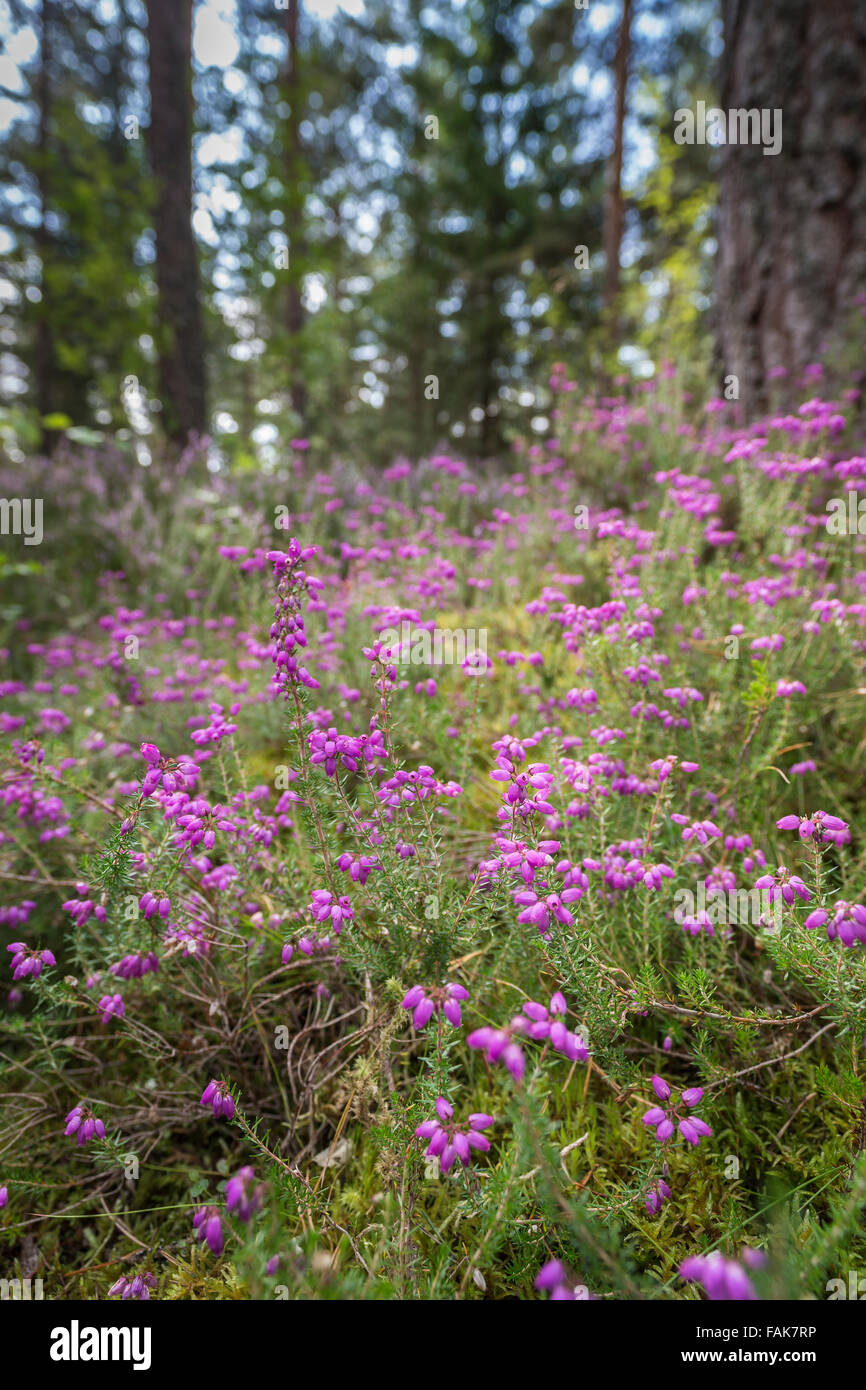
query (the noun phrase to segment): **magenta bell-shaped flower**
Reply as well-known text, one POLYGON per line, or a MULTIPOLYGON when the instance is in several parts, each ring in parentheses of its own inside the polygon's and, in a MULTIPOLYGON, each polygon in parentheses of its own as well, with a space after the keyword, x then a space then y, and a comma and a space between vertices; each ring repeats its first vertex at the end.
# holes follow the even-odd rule
POLYGON ((436 1118, 424 1121, 415 1131, 417 1137, 429 1140, 426 1156, 438 1159, 442 1175, 446 1174, 457 1160, 464 1166, 468 1165, 473 1150, 487 1152, 490 1146, 482 1131, 494 1123, 493 1117, 479 1112, 469 1114, 467 1126, 459 1127, 453 1123, 453 1108, 446 1098, 439 1096, 435 1102, 436 1118))
POLYGON ((642 1124, 655 1128, 657 1141, 664 1143, 678 1131, 689 1144, 696 1146, 701 1138, 711 1136, 712 1130, 704 1121, 693 1115, 681 1117, 678 1112, 681 1106, 692 1109, 699 1104, 703 1096, 703 1089, 696 1087, 684 1090, 678 1103, 673 1097, 670 1086, 659 1075, 654 1075, 650 1081, 657 1098, 666 1104, 650 1107, 642 1117, 642 1124))
POLYGON ((212 1079, 202 1093, 200 1104, 204 1106, 211 1105, 215 1117, 224 1116, 229 1119, 233 1118, 235 1110, 235 1103, 226 1084, 212 1079))
POLYGON ((193 1218, 193 1225, 199 1240, 206 1242, 212 1253, 218 1256, 223 1251, 224 1243, 220 1214, 214 1206, 205 1206, 198 1209, 193 1218))
POLYGON ((240 1169, 236 1175, 229 1179, 226 1186, 226 1201, 227 1211, 235 1213, 243 1222, 248 1222, 253 1214, 261 1204, 264 1190, 261 1184, 255 1185, 255 1174, 252 1166, 246 1165, 240 1169))
POLYGON ((404 997, 401 1007, 413 1012, 413 1024, 418 1029, 425 1027, 434 1014, 441 1014, 455 1028, 461 1026, 462 1018, 460 1003, 469 998, 469 993, 462 985, 449 983, 442 986, 435 986, 426 991, 423 985, 415 985, 404 997))
POLYGON ((66 1118, 65 1136, 76 1134, 78 1147, 89 1141, 94 1135, 98 1138, 105 1138, 105 1126, 103 1121, 97 1117, 86 1107, 79 1105, 71 1110, 66 1118))

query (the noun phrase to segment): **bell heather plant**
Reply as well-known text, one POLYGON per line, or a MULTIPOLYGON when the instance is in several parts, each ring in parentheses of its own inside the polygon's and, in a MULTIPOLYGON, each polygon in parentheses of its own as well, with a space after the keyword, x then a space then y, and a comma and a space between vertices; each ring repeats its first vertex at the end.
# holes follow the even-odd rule
MULTIPOLYGON (((1 1250, 5 1266, 19 1271, 32 1233, 54 1298, 150 1298, 301 1298, 823 1298, 828 1278, 866 1262, 861 1212, 866 1196, 866 846, 863 839, 862 702, 866 653, 866 552, 862 538, 827 533, 824 502, 841 487, 866 486, 866 462, 845 433, 845 402, 817 400, 746 430, 724 403, 686 404, 668 376, 583 402, 563 367, 551 378, 553 435, 515 448, 509 470, 487 471, 443 455, 377 476, 300 451, 269 475, 220 480, 221 512, 188 480, 172 552, 148 568, 128 535, 130 581, 115 567, 69 628, 35 588, 32 614, 5 619, 0 676, 0 931, 4 932, 1 1250), (274 546, 274 507, 295 518, 274 546)), ((46 546, 46 585, 73 591, 77 579, 46 546)))

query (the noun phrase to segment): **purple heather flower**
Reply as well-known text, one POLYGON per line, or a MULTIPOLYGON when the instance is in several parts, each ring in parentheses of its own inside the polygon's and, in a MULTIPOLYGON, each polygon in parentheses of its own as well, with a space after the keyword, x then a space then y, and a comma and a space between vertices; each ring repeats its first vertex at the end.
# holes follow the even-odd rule
POLYGON ((808 915, 803 923, 804 927, 811 930, 826 925, 828 939, 832 940, 838 937, 847 948, 859 942, 866 944, 866 908, 858 904, 851 904, 844 900, 840 899, 833 904, 831 909, 817 908, 808 915))
POLYGON ((110 973, 127 980, 141 977, 149 973, 154 973, 158 971, 159 965, 158 959, 154 952, 150 951, 143 955, 135 953, 124 956, 121 960, 112 964, 109 968, 110 973))
POLYGON ((79 928, 92 916, 96 916, 97 921, 104 922, 106 918, 106 911, 103 906, 95 904, 89 897, 89 888, 86 883, 80 882, 75 885, 78 898, 68 900, 62 903, 62 908, 70 913, 79 928))
POLYGON ((429 992, 421 985, 416 985, 410 989, 404 998, 401 1007, 406 1010, 413 1010, 413 1025, 419 1029, 423 1028, 434 1014, 442 1014, 454 1028, 459 1027, 462 1021, 460 1002, 469 998, 468 992, 462 985, 447 983, 443 986, 430 988, 429 992))
POLYGON ((698 936, 703 930, 709 937, 714 937, 714 924, 705 909, 700 909, 694 914, 683 917, 681 924, 683 931, 690 933, 693 937, 698 936))
POLYGON ((505 1065, 516 1081, 521 1082, 525 1071, 525 1060, 520 1044, 513 1040, 510 1031, 486 1026, 471 1032, 466 1039, 467 1045, 472 1048, 482 1049, 487 1061, 492 1065, 499 1061, 505 1065))
POLYGON ((147 920, 157 914, 162 918, 168 918, 171 908, 170 899, 166 896, 157 896, 149 891, 144 893, 139 902, 139 907, 147 920))
MULTIPOLYGON (((757 1296, 750 1280, 738 1262, 727 1258, 716 1250, 705 1256, 698 1255, 686 1258, 679 1267, 680 1276, 685 1280, 700 1283, 711 1301, 755 1301, 757 1296)), ((748 1255, 760 1255, 760 1252, 749 1251, 748 1255)))
POLYGON ((315 921, 320 922, 329 921, 336 935, 340 932, 344 923, 353 921, 354 911, 350 899, 344 895, 335 900, 333 894, 326 890, 317 889, 313 891, 309 910, 315 921))
POLYGON ((792 830, 797 829, 801 840, 807 841, 813 838, 823 843, 846 844, 851 840, 848 824, 838 817, 818 810, 808 817, 802 817, 792 814, 786 815, 776 822, 777 828, 784 830, 792 830))
POLYGON ((693 839, 702 844, 706 844, 710 839, 721 838, 722 832, 714 822, 707 820, 689 822, 688 817, 679 813, 672 813, 670 818, 674 822, 684 826, 680 838, 686 843, 693 839))
POLYGON ((237 1174, 228 1180, 226 1187, 226 1204, 228 1212, 233 1212, 244 1222, 248 1222, 253 1214, 261 1204, 263 1193, 263 1186, 255 1183, 255 1174, 252 1166, 246 1165, 239 1170, 237 1174))
POLYGON ((95 1116, 86 1106, 78 1105, 69 1112, 66 1118, 64 1132, 66 1136, 77 1135, 77 1143, 80 1148, 94 1136, 101 1139, 105 1137, 105 1126, 103 1121, 95 1116))
POLYGON ((157 1287, 157 1279, 151 1272, 132 1276, 121 1276, 111 1287, 108 1291, 108 1297, 120 1296, 124 1299, 150 1300, 150 1289, 157 1287))
POLYGON ((469 1047, 481 1049, 490 1065, 502 1061, 517 1082, 522 1080, 525 1070, 525 1060, 521 1045, 522 1038, 549 1042, 552 1047, 572 1061, 585 1061, 588 1055, 586 1046, 580 1037, 568 1029, 564 1021, 567 1006, 563 995, 558 991, 552 996, 548 1007, 531 1000, 524 1005, 522 1014, 514 1016, 507 1028, 482 1027, 469 1034, 466 1040, 469 1047))
POLYGON ((517 1015, 511 1022, 511 1032, 528 1036, 535 1040, 549 1040, 551 1046, 572 1061, 586 1061, 588 1054, 586 1046, 579 1036, 568 1029, 563 1020, 567 1010, 565 998, 559 991, 551 997, 549 1008, 535 1001, 527 1001, 523 1006, 523 1016, 517 1015))
POLYGON ((101 1023, 106 1026, 112 1016, 123 1018, 125 1012, 123 998, 118 992, 113 995, 105 995, 97 1002, 97 1008, 102 1014, 101 1023))
POLYGON ((811 892, 800 877, 792 874, 784 866, 780 866, 774 874, 764 874, 755 881, 754 888, 761 890, 768 890, 770 904, 781 897, 784 903, 790 905, 798 898, 807 902, 811 897, 811 892))
POLYGON ((22 942, 14 942, 7 945, 7 950, 13 953, 13 957, 10 963, 14 980, 30 977, 35 979, 40 975, 44 965, 55 966, 56 962, 54 954, 48 949, 32 949, 22 942))
POLYGON ((568 926, 573 925, 573 917, 563 904, 579 900, 584 895, 579 887, 567 887, 560 894, 551 893, 541 898, 534 890, 527 889, 516 892, 513 896, 514 904, 523 908, 516 919, 521 923, 530 923, 536 926, 541 935, 546 935, 551 928, 551 919, 568 926))
POLYGON ((668 1183, 661 1177, 649 1188, 645 1200, 646 1209, 652 1215, 657 1214, 665 1200, 671 1196, 671 1190, 668 1183))
POLYGON ((363 753, 363 745, 360 738, 338 733, 335 727, 326 731, 316 730, 309 735, 309 746, 311 751, 310 762, 316 765, 322 765, 328 777, 334 777, 340 763, 346 771, 356 772, 363 753))
POLYGON ((548 1293, 551 1301, 568 1301, 585 1300, 590 1297, 585 1287, 574 1283, 562 1262, 557 1259, 552 1259, 542 1266, 534 1282, 535 1288, 540 1291, 548 1293))
POLYGON ((415 1131, 417 1137, 429 1140, 425 1155, 438 1159, 442 1175, 446 1174, 458 1159, 465 1168, 470 1160, 472 1150, 487 1152, 491 1146, 482 1131, 494 1123, 493 1117, 483 1113, 473 1113, 468 1116, 467 1127, 459 1128, 453 1123, 453 1108, 447 1100, 440 1096, 435 1103, 437 1118, 424 1121, 415 1131))
POLYGON ((237 828, 235 822, 228 818, 222 806, 218 804, 211 806, 203 797, 185 803, 184 813, 177 817, 177 824, 183 828, 178 838, 178 843, 186 843, 193 847, 201 844, 206 851, 210 851, 215 845, 217 829, 224 832, 235 832, 237 828))
POLYGON ((535 1279, 535 1288, 541 1291, 550 1292, 552 1299, 569 1299, 574 1297, 569 1288, 565 1267, 559 1260, 554 1259, 547 1262, 541 1269, 535 1279))
POLYGON ((200 1104, 204 1106, 211 1105, 215 1117, 224 1116, 229 1119, 233 1118, 235 1110, 235 1103, 226 1084, 212 1079, 202 1093, 200 1104))
POLYGON ((330 937, 326 936, 322 937, 315 933, 307 933, 299 938, 296 944, 299 951, 310 958, 316 953, 325 953, 330 949, 331 945, 330 937))
POLYGON ((319 683, 298 660, 298 655, 307 645, 303 614, 301 610, 303 593, 312 585, 311 579, 300 566, 302 562, 316 553, 317 547, 302 547, 293 536, 289 542, 287 551, 267 551, 266 558, 272 563, 277 585, 274 619, 269 632, 272 641, 271 658, 276 668, 275 683, 284 698, 288 698, 291 686, 301 684, 310 689, 319 689, 319 683))
POLYGON ((677 1130, 688 1143, 696 1146, 702 1138, 712 1135, 712 1129, 702 1120, 695 1116, 680 1116, 678 1112, 682 1105, 691 1110, 699 1104, 703 1096, 703 1089, 695 1087, 684 1090, 678 1104, 672 1097, 671 1088, 661 1077, 654 1075, 650 1081, 656 1096, 665 1106, 654 1106, 645 1112, 642 1118, 643 1125, 655 1127, 658 1141, 665 1144, 677 1130))
POLYGON ((5 926, 14 929, 25 925, 32 911, 37 906, 34 900, 25 899, 19 904, 8 905, 0 907, 0 926, 5 926))
POLYGON ((0 1186, 0 1209, 5 1208, 8 1203, 8 1189, 6 1185, 0 1186))
POLYGON ((215 1206, 204 1206, 197 1209, 193 1218, 193 1224, 199 1240, 205 1241, 213 1254, 218 1255, 223 1251, 224 1243, 220 1214, 215 1206))
POLYGON ((381 871, 382 867, 375 857, 363 854, 356 856, 345 852, 338 857, 336 863, 338 868, 343 872, 348 872, 350 878, 353 882, 357 882, 363 887, 372 871, 381 871))
POLYGON ((141 787, 141 795, 146 798, 150 796, 161 784, 164 791, 170 795, 193 785, 198 775, 199 769, 193 761, 185 756, 176 760, 162 757, 157 746, 151 743, 142 743, 139 748, 148 765, 141 787))

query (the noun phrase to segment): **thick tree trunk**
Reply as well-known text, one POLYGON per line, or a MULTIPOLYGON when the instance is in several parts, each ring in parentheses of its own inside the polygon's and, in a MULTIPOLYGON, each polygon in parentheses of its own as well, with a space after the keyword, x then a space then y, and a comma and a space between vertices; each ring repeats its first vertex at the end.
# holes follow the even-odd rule
POLYGON ((191 432, 205 433, 207 422, 198 256, 191 224, 192 192, 191 0, 147 0, 150 86, 150 158, 157 189, 155 223, 160 332, 159 373, 166 434, 177 443, 185 443, 191 432))
POLYGON ((780 388, 789 403, 797 399, 801 371, 826 347, 831 355, 851 327, 855 296, 866 289, 866 9, 862 0, 837 0, 818 6, 810 0, 723 0, 725 48, 722 69, 722 109, 763 108, 782 111, 781 153, 766 156, 759 144, 727 144, 722 153, 719 224, 717 336, 723 376, 735 374, 748 415, 767 407, 772 368, 787 369, 780 388))
POLYGON ((631 22, 631 0, 623 0, 623 8, 614 67, 615 91, 615 116, 613 149, 608 163, 604 218, 605 279, 603 297, 605 307, 612 311, 619 293, 620 275, 620 254, 624 216, 622 189, 622 173, 631 22))

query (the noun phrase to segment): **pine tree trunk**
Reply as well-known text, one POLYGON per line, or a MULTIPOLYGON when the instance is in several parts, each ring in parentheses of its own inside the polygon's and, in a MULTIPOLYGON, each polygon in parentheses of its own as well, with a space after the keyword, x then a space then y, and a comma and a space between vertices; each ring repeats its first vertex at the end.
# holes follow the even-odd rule
POLYGON ((613 310, 618 296, 620 280, 620 255, 624 216, 622 189, 622 173, 631 23, 631 0, 623 0, 623 8, 614 66, 615 92, 614 143, 607 170, 607 182, 604 217, 604 245, 605 263, 604 304, 608 310, 613 310))
POLYGON ((191 432, 204 434, 207 423, 198 255, 191 223, 192 191, 191 0, 147 0, 150 86, 150 158, 157 189, 155 224, 160 335, 159 374, 166 434, 175 442, 185 444, 191 432))
POLYGON ((287 229, 291 248, 286 305, 286 325, 289 337, 289 361, 292 406, 304 427, 307 403, 300 350, 300 336, 304 322, 304 314, 299 273, 295 258, 302 255, 302 223, 303 201, 299 184, 301 164, 300 101, 298 57, 300 10, 299 0, 289 0, 285 15, 285 29, 287 41, 287 54, 285 81, 290 110, 286 134, 287 229))
MULTIPOLYGON (((36 330, 35 357, 35 396, 41 422, 53 413, 55 400, 54 379, 56 367, 51 325, 52 303, 48 263, 51 253, 51 240, 47 223, 49 207, 49 131, 52 95, 49 71, 52 59, 52 42, 53 0, 42 0, 40 15, 40 62, 37 83, 38 123, 37 147, 39 156, 38 173, 40 220, 36 235, 36 242, 42 267, 40 288, 41 294, 36 330)), ((58 432, 40 423, 42 447, 45 453, 51 453, 58 438, 58 432)))
POLYGON ((866 290, 866 11, 863 0, 837 0, 818 6, 807 0, 722 0, 725 46, 722 68, 721 108, 765 108, 782 111, 782 149, 777 155, 764 155, 761 145, 727 145, 722 152, 719 223, 717 338, 723 376, 736 375, 747 414, 753 415, 768 407, 772 368, 787 370, 777 389, 789 404, 802 397, 801 370, 827 348, 829 361, 852 327, 856 296, 866 290))

